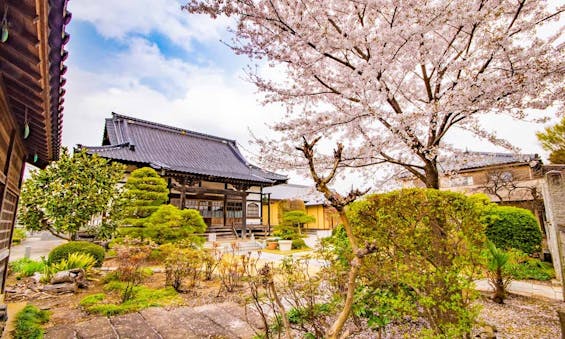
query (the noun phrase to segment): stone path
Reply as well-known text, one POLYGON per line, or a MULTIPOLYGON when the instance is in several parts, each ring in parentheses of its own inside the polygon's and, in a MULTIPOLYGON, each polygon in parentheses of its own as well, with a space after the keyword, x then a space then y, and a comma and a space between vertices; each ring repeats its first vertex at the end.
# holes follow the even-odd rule
MULTIPOLYGON (((250 339, 256 334, 247 322, 244 308, 234 303, 222 303, 220 304, 212 304, 196 307, 181 307, 168 309, 155 307, 146 309, 139 312, 124 315, 108 317, 98 317, 88 321, 71 325, 62 325, 48 328, 45 335, 45 339, 85 339, 89 338, 110 339, 124 338, 135 339, 165 339, 184 338, 188 339, 205 338, 235 338, 250 339)), ((259 327, 258 316, 250 317, 254 322, 254 326, 259 327)))
POLYGON ((13 246, 10 250, 9 262, 25 257, 26 246, 30 248, 30 258, 35 260, 39 260, 42 256, 47 257, 50 251, 55 247, 67 241, 60 239, 53 236, 48 232, 41 232, 31 235, 25 239, 21 244, 13 246))
MULTIPOLYGON (((529 297, 539 297, 556 300, 563 301, 563 294, 562 290, 561 285, 547 285, 530 281, 523 281, 518 280, 514 281, 511 281, 508 287, 508 292, 529 297)), ((480 291, 491 291, 494 289, 490 285, 486 279, 485 279, 475 281, 476 288, 480 291)))

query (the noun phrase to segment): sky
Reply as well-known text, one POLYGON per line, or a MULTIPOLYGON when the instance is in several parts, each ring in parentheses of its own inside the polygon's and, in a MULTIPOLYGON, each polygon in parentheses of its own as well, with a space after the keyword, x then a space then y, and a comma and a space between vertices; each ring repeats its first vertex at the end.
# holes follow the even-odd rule
MULTIPOLYGON (((89 145, 101 145, 104 121, 113 112, 187 129, 237 140, 242 150, 252 161, 254 149, 249 145, 250 131, 259 136, 269 135, 268 124, 280 119, 285 111, 281 105, 263 106, 253 84, 245 81, 243 69, 248 63, 246 56, 237 56, 221 41, 230 41, 230 34, 227 30, 228 18, 213 20, 205 16, 192 15, 180 10, 183 1, 169 0, 82 0, 69 2, 68 9, 73 15, 67 31, 72 36, 66 48, 69 52, 63 128, 63 145, 73 148, 78 144, 89 145)), ((535 130, 541 130, 543 126, 527 123, 517 123, 507 120, 493 119, 486 122, 524 152, 545 154, 535 137, 535 130)), ((448 140, 465 149, 480 151, 501 151, 493 146, 480 142, 462 134, 456 134, 448 140)), ((291 182, 306 183, 304 178, 291 174, 291 182)))

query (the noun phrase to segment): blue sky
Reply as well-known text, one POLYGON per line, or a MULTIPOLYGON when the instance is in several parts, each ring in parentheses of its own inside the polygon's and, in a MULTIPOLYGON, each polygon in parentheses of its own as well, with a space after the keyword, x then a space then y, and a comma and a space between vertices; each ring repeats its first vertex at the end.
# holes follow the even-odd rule
MULTIPOLYGON (((248 62, 246 57, 235 55, 222 41, 230 41, 230 34, 226 31, 230 20, 223 18, 213 20, 204 16, 190 15, 180 9, 182 1, 170 0, 82 0, 69 2, 69 9, 74 16, 66 30, 72 35, 67 47, 69 51, 63 134, 63 144, 72 147, 78 144, 97 145, 101 143, 104 120, 114 112, 237 140, 245 149, 249 149, 250 130, 257 136, 268 135, 266 124, 281 119, 285 109, 279 105, 262 106, 259 102, 261 97, 256 94, 254 86, 243 79, 243 69, 248 62)), ((486 122, 527 153, 543 153, 533 133, 541 126, 494 119, 486 122), (497 126, 507 126, 503 130, 497 126)), ((451 141, 460 147, 471 150, 494 151, 494 146, 479 142, 461 134, 452 136, 451 141)), ((264 66, 263 72, 270 70, 264 66)))
POLYGON ((243 68, 248 63, 245 57, 235 55, 222 41, 229 41, 230 37, 227 31, 228 19, 213 21, 207 17, 190 15, 180 9, 182 2, 166 0, 130 0, 114 1, 103 0, 99 1, 69 1, 69 9, 73 14, 73 18, 67 29, 70 34, 68 68, 68 77, 63 136, 63 144, 71 147, 77 144, 96 145, 101 142, 104 118, 109 117, 112 111, 141 118, 236 139, 245 145, 249 137, 248 129, 266 130, 264 124, 282 113, 282 107, 264 107, 260 105, 253 86, 243 80, 243 68))

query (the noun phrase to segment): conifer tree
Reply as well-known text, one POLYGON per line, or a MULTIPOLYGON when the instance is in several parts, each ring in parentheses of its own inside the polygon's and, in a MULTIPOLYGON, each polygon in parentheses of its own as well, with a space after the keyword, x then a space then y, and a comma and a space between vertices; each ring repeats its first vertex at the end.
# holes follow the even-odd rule
POLYGON ((125 185, 125 189, 121 203, 121 226, 128 227, 143 227, 148 217, 162 205, 166 203, 168 199, 168 190, 167 183, 154 169, 147 167, 143 167, 133 171, 127 180, 125 185))

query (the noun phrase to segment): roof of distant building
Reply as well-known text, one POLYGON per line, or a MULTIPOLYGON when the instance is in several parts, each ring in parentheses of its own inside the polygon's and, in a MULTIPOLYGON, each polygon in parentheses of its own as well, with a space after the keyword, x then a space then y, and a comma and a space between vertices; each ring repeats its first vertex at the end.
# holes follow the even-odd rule
POLYGON ((106 120, 102 146, 78 146, 86 149, 88 153, 95 153, 103 157, 129 163, 139 164, 168 172, 187 174, 219 181, 223 179, 267 186, 288 181, 286 176, 264 170, 249 163, 240 152, 234 140, 228 139, 139 119, 115 113, 106 120))
POLYGON ((271 194, 270 197, 273 200, 296 199, 303 200, 306 206, 323 205, 327 202, 322 193, 318 192, 313 186, 309 186, 293 184, 281 184, 279 185, 273 186, 263 189, 263 194, 271 194))
POLYGON ((492 166, 525 163, 529 163, 533 161, 540 162, 540 157, 536 154, 503 153, 491 152, 478 152, 466 151, 459 155, 454 163, 449 165, 442 165, 442 171, 444 172, 459 171, 475 169, 492 166))

